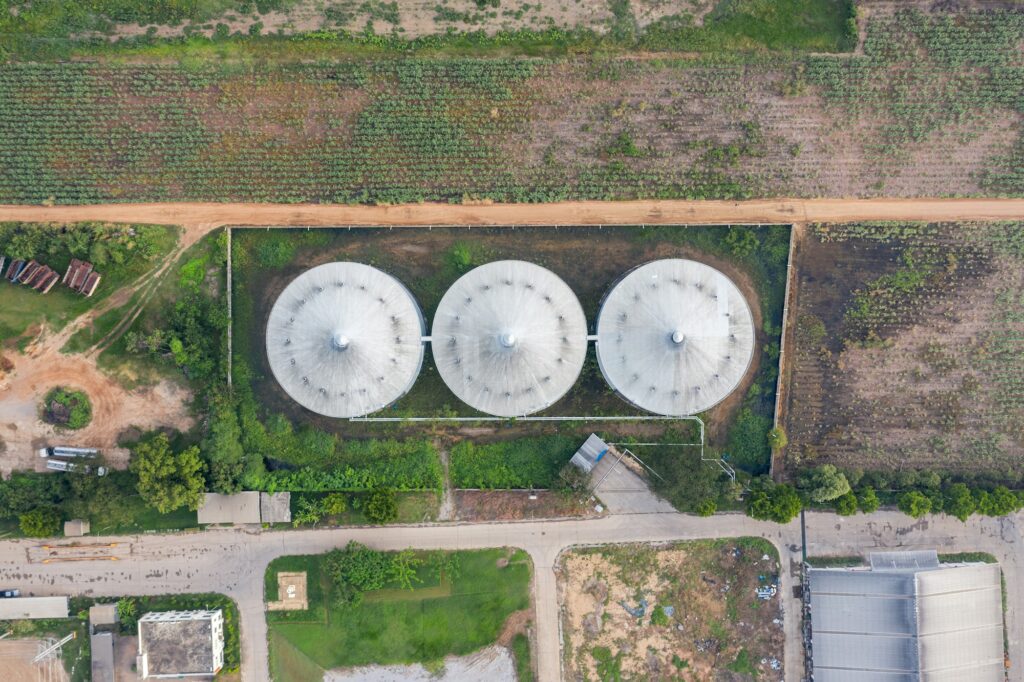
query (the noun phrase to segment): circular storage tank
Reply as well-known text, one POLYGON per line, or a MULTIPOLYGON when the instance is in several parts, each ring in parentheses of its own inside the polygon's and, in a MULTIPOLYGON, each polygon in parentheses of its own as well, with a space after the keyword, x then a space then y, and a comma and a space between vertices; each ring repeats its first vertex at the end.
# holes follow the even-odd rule
POLYGON ((424 323, 421 311, 411 294, 397 279, 378 269, 355 262, 335 262, 318 266, 299 275, 282 291, 272 309, 267 323, 266 340, 268 360, 275 378, 290 397, 311 411, 330 417, 343 418, 362 416, 386 407, 407 393, 415 381, 422 363, 424 323))
POLYGON ((586 320, 581 305, 572 291, 557 275, 542 267, 523 261, 497 261, 475 268, 455 282, 440 301, 432 324, 432 352, 441 377, 458 398, 480 412, 506 417, 527 415, 547 408, 564 395, 574 384, 583 366, 587 348, 586 320))
POLYGON ((628 402, 649 412, 673 416, 694 415, 713 407, 735 389, 745 374, 753 356, 755 337, 753 318, 747 302, 733 281, 714 268, 692 260, 666 259, 645 264, 630 271, 607 294, 600 311, 597 326, 597 359, 602 372, 609 384, 628 402))

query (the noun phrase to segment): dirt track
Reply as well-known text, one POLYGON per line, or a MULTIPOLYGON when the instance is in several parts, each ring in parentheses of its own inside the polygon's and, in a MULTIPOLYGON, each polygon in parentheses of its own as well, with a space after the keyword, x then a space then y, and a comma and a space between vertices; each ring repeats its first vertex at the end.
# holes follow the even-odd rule
POLYGON ((817 199, 809 200, 689 201, 564 202, 545 204, 501 204, 459 205, 432 203, 380 206, 201 203, 135 204, 108 204, 77 206, 0 206, 0 221, 77 221, 88 220, 187 225, 186 243, 221 225, 280 225, 303 226, 372 225, 552 225, 643 224, 720 224, 816 222, 848 222, 866 220, 913 220, 936 221, 1021 219, 1024 215, 1024 199, 817 199))

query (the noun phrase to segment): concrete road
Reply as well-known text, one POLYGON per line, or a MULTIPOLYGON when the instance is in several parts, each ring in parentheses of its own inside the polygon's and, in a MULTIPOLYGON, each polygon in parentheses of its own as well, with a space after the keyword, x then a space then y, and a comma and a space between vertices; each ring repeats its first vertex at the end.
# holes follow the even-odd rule
MULTIPOLYGON (((383 550, 414 548, 468 549, 511 545, 528 550, 535 564, 534 597, 536 610, 538 678, 545 682, 561 679, 558 597, 553 569, 560 552, 571 546, 640 541, 662 541, 754 535, 766 538, 779 548, 783 563, 781 588, 786 632, 785 666, 787 682, 798 682, 803 675, 799 602, 793 598, 794 575, 787 569, 799 560, 800 527, 797 521, 785 526, 758 522, 736 513, 704 518, 671 513, 608 516, 600 519, 492 524, 447 524, 270 532, 231 530, 172 535, 149 535, 103 540, 130 546, 130 551, 118 561, 29 564, 29 554, 41 543, 24 540, 0 542, 0 582, 36 595, 76 593, 91 596, 213 591, 228 594, 238 602, 241 620, 243 681, 262 682, 269 679, 267 664, 267 631, 262 596, 263 574, 269 561, 281 555, 323 552, 355 540, 383 550)), ((900 513, 884 512, 845 518, 829 514, 807 514, 808 555, 859 554, 875 549, 934 548, 942 552, 985 551, 1000 559, 1010 595, 1007 619, 1013 680, 1024 681, 1021 666, 1020 615, 1024 606, 1024 595, 1020 589, 1022 550, 1020 515, 1001 519, 975 518, 965 524, 945 516, 915 522, 900 513)))

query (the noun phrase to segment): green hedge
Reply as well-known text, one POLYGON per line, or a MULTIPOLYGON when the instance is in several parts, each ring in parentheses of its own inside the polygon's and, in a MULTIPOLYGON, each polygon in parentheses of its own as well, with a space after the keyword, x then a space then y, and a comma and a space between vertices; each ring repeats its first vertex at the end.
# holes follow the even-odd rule
POLYGON ((360 491, 385 486, 400 490, 417 490, 440 489, 442 485, 442 473, 437 451, 432 442, 426 439, 351 441, 337 443, 329 460, 313 466, 305 466, 297 469, 271 471, 251 482, 255 488, 270 491, 360 491))

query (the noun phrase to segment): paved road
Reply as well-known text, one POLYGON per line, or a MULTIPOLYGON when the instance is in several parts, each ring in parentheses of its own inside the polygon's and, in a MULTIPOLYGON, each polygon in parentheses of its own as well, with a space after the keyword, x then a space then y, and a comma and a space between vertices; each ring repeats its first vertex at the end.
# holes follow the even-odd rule
MULTIPOLYGON (((785 567, 800 559, 790 548, 801 541, 798 522, 783 526, 758 522, 741 515, 725 514, 706 519, 674 513, 614 515, 591 520, 482 524, 453 524, 267 532, 236 530, 210 531, 195 534, 134 536, 110 540, 131 545, 130 556, 118 562, 28 563, 29 551, 39 543, 24 540, 0 542, 0 583, 15 585, 32 594, 65 594, 70 591, 87 595, 155 594, 173 592, 216 591, 226 593, 238 602, 241 618, 243 675, 245 682, 267 681, 267 633, 262 600, 262 577, 269 560, 281 555, 322 552, 355 540, 380 549, 422 548, 465 549, 500 546, 522 547, 530 553, 535 565, 534 599, 536 608, 539 678, 545 682, 560 679, 560 635, 554 567, 559 553, 570 546, 635 541, 658 541, 755 535, 764 537, 778 546, 783 560, 782 590, 786 633, 786 682, 796 682, 801 677, 802 661, 799 633, 799 603, 792 597, 793 577, 785 567)), ((844 519, 830 514, 808 514, 808 554, 858 554, 878 548, 934 548, 943 551, 986 551, 1000 558, 1009 591, 1007 622, 1012 662, 1011 680, 1022 681, 1020 624, 1024 595, 1020 589, 1022 551, 1021 516, 1000 519, 978 518, 964 524, 944 516, 914 522, 899 513, 884 512, 844 519)))
POLYGON ((543 204, 492 204, 474 205, 431 203, 405 204, 390 206, 360 206, 317 204, 191 203, 113 204, 50 207, 23 205, 0 205, 0 221, 105 221, 186 225, 190 230, 208 230, 224 225, 272 225, 325 226, 352 225, 568 225, 742 223, 843 222, 870 220, 1011 220, 1024 218, 1024 199, 790 199, 731 201, 696 201, 672 200, 559 202, 543 204))

